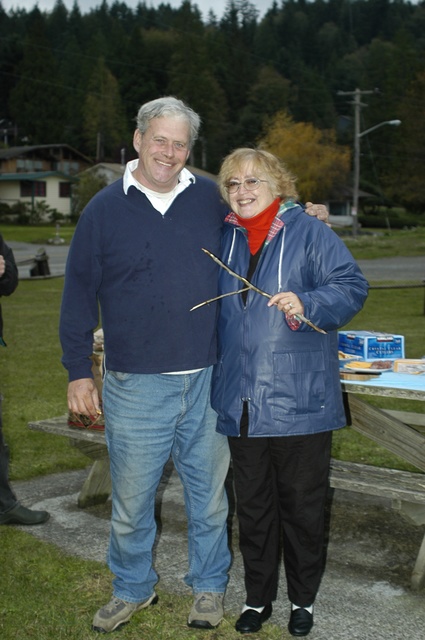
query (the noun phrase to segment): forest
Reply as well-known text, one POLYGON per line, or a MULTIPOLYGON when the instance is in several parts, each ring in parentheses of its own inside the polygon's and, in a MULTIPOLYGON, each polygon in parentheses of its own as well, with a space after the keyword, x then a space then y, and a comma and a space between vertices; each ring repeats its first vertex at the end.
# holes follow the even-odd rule
POLYGON ((425 2, 414 3, 401 0, 282 0, 273 3, 260 20, 254 3, 244 0, 229 0, 221 19, 211 12, 204 19, 195 2, 183 0, 177 9, 164 2, 156 9, 141 1, 134 10, 121 1, 105 2, 82 14, 77 1, 69 11, 61 0, 57 0, 51 12, 18 9, 5 11, 0 1, 0 125, 2 146, 55 143, 67 143, 96 161, 119 161, 133 157, 132 136, 137 109, 143 102, 166 94, 180 97, 201 115, 203 126, 189 163, 215 173, 223 157, 235 147, 262 144, 280 155, 304 181, 314 198, 319 198, 327 175, 326 189, 350 182, 353 148, 355 90, 361 98, 359 112, 361 132, 392 119, 402 120, 399 127, 384 126, 362 138, 360 187, 389 206, 404 206, 417 215, 425 212, 425 2))

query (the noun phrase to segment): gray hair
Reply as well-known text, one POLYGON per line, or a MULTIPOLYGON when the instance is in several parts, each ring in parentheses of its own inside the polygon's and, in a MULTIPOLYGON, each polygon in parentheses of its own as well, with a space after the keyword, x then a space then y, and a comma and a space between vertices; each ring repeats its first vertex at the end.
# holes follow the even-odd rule
POLYGON ((168 96, 153 100, 142 105, 139 109, 136 120, 138 129, 143 135, 148 128, 151 120, 155 118, 166 117, 172 117, 185 119, 189 127, 189 148, 192 147, 197 138, 201 122, 200 116, 182 101, 172 96, 168 96))

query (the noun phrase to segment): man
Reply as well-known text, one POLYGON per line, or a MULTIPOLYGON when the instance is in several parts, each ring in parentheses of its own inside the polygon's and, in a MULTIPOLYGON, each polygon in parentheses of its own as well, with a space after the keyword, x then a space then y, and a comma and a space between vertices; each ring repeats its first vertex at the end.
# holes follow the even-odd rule
POLYGON ((139 158, 128 163, 123 178, 98 193, 87 206, 78 223, 70 249, 65 278, 60 327, 64 364, 69 373, 68 405, 71 412, 94 415, 101 410, 91 370, 92 337, 101 313, 105 347, 103 397, 105 435, 110 457, 112 485, 112 515, 108 563, 113 575, 114 597, 95 614, 92 629, 109 633, 127 622, 134 613, 158 601, 154 589, 158 578, 151 561, 155 535, 154 500, 163 469, 170 456, 183 484, 188 526, 189 566, 185 581, 195 595, 187 623, 191 628, 212 629, 223 619, 223 601, 231 558, 227 542, 227 500, 224 487, 229 461, 228 440, 215 432, 216 416, 210 405, 211 369, 216 360, 216 305, 207 305, 191 314, 190 308, 217 295, 218 266, 201 251, 203 247, 219 255, 222 227, 227 208, 219 198, 215 182, 192 174, 184 167, 199 131, 200 118, 194 111, 172 96, 151 101, 140 108, 133 143, 139 158))
MULTIPOLYGON (((8 476, 9 454, 8 448, 4 440, 2 426, 2 398, 0 394, 0 525, 10 524, 31 525, 41 524, 47 521, 49 517, 49 513, 45 511, 38 511, 29 509, 21 505, 10 485, 8 476)), ((0 234, 0 296, 7 296, 12 294, 15 290, 18 284, 18 272, 12 250, 7 245, 0 234)), ((3 339, 3 323, 0 305, 0 346, 6 347, 6 345, 3 339)))

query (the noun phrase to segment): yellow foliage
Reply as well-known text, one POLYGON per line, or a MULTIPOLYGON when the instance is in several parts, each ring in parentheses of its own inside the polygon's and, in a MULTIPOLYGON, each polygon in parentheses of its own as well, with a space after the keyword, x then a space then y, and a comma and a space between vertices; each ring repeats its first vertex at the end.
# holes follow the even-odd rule
POLYGON ((333 130, 319 130, 310 123, 294 122, 288 113, 280 111, 271 118, 266 126, 266 133, 259 141, 260 146, 279 157, 297 178, 297 188, 302 200, 306 201, 311 200, 318 201, 328 199, 335 187, 343 187, 349 179, 350 165, 350 148, 336 144, 336 136, 333 130))

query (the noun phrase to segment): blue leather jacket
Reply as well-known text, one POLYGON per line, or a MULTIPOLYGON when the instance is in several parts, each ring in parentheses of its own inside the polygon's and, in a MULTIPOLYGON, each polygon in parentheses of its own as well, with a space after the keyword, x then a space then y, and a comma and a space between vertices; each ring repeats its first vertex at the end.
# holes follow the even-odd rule
MULTIPOLYGON (((212 406, 218 414, 218 431, 224 435, 239 436, 243 401, 248 402, 249 418, 249 436, 256 437, 309 434, 342 428, 346 423, 342 399, 337 348, 337 329, 345 325, 362 307, 367 296, 368 284, 348 249, 335 233, 322 222, 305 214, 299 205, 284 206, 278 211, 284 226, 264 248, 251 282, 269 294, 291 290, 303 301, 305 317, 329 333, 324 335, 302 323, 296 331, 289 327, 285 315, 275 307, 269 308, 265 297, 251 290, 244 305, 240 294, 221 299, 218 325, 219 357, 213 373, 212 406)), ((226 222, 222 250, 222 260, 238 274, 246 276, 250 257, 245 229, 226 222)), ((221 294, 243 288, 242 283, 221 268, 219 287, 221 294)))

